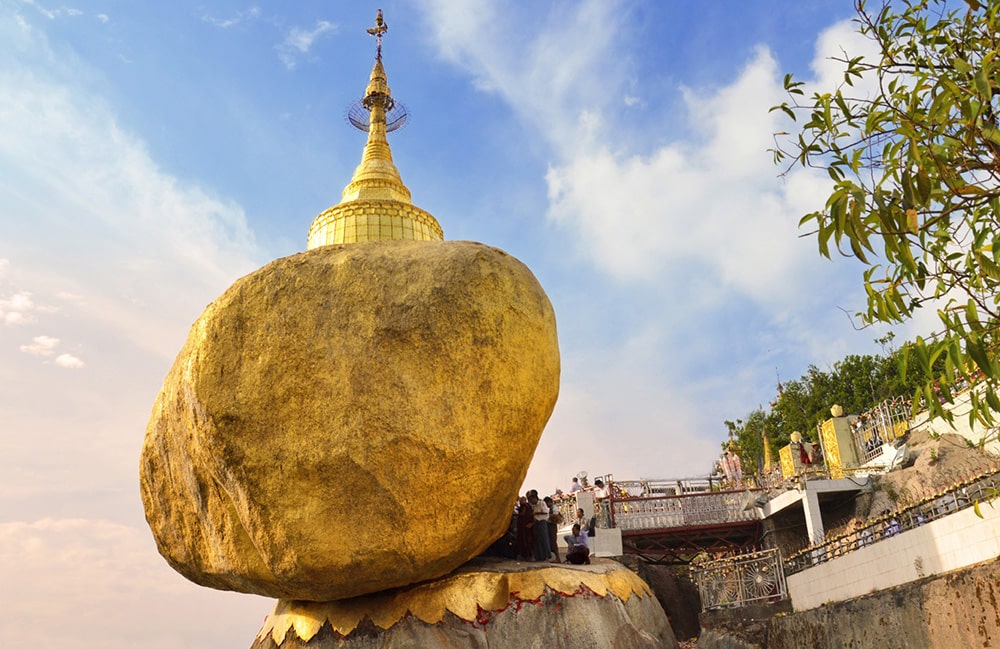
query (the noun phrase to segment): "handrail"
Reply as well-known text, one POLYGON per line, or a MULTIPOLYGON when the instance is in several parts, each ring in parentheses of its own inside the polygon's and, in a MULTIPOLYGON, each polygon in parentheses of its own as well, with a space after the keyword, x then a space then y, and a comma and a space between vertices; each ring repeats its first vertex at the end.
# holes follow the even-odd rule
POLYGON ((662 496, 617 496, 613 493, 609 499, 610 526, 619 528, 623 531, 688 527, 752 521, 760 519, 760 510, 755 507, 748 507, 748 503, 755 498, 754 494, 762 490, 735 490, 704 492, 662 496))
POLYGON ((976 506, 980 502, 994 499, 1000 489, 1000 471, 995 470, 955 485, 951 489, 934 494, 898 512, 888 514, 872 520, 866 525, 828 540, 823 543, 807 547, 789 556, 784 564, 787 576, 821 564, 843 555, 961 510, 976 506))

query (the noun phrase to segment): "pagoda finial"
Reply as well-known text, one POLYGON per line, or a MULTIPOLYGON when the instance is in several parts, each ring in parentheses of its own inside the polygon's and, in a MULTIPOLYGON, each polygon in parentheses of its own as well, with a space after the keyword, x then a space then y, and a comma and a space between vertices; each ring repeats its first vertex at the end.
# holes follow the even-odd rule
POLYGON ((413 205, 409 190, 404 184, 393 161, 386 134, 403 126, 407 116, 406 107, 392 98, 382 60, 382 37, 388 28, 380 8, 376 15, 376 25, 366 31, 377 38, 376 58, 364 96, 349 108, 347 118, 352 125, 368 134, 361 161, 343 192, 341 202, 320 214, 310 227, 307 244, 308 250, 323 245, 390 239, 443 240, 441 226, 432 215, 413 205))
POLYGON ((388 29, 388 25, 384 22, 382 9, 378 9, 376 16, 376 26, 373 28, 368 28, 367 32, 371 35, 375 36, 377 40, 377 48, 376 59, 381 62, 381 54, 382 36, 388 29))

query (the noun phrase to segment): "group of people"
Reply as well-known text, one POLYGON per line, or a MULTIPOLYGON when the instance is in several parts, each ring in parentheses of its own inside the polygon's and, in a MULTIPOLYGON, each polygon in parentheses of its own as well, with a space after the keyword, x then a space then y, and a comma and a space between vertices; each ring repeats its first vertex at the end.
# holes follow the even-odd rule
MULTIPOLYGON (((559 526, 563 524, 564 518, 559 508, 551 497, 539 498, 537 490, 530 490, 519 499, 515 507, 517 557, 524 560, 562 562, 557 536, 559 526)), ((565 561, 576 564, 590 563, 590 556, 588 536, 583 518, 584 514, 583 510, 579 509, 570 534, 563 536, 567 546, 565 561)))

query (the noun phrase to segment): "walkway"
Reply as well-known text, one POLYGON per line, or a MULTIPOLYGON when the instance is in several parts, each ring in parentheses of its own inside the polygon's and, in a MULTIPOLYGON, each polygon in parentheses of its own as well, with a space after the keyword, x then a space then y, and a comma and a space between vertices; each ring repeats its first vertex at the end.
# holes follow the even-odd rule
POLYGON ((744 552, 757 548, 761 537, 761 513, 754 500, 763 490, 757 489, 724 490, 718 480, 708 479, 615 481, 609 477, 610 498, 602 504, 598 503, 600 527, 609 527, 621 531, 623 553, 637 555, 649 563, 686 563, 702 552, 739 551, 744 552))

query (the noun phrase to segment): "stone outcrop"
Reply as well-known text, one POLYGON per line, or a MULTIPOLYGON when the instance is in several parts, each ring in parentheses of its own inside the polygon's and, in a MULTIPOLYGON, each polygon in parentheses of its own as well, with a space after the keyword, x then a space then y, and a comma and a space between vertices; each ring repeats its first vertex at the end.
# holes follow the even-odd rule
POLYGON ((289 599, 324 601, 357 596, 443 576, 480 553, 508 528, 511 507, 558 394, 559 360, 553 308, 526 266, 498 249, 470 242, 386 241, 323 247, 278 260, 234 283, 195 323, 156 400, 143 447, 140 475, 143 504, 160 552, 177 571, 201 585, 289 599))
POLYGON ((447 577, 398 591, 327 603, 278 602, 255 640, 254 649, 433 649, 660 649, 674 649, 678 646, 664 612, 646 584, 635 573, 610 560, 597 560, 592 565, 576 566, 478 560, 447 577))
POLYGON ((876 649, 902 647, 909 649, 945 649, 1000 646, 1000 561, 991 561, 974 567, 924 579, 855 599, 801 612, 780 615, 763 622, 755 621, 752 626, 764 626, 757 633, 747 634, 746 623, 721 625, 705 630, 699 640, 699 649, 876 649))

